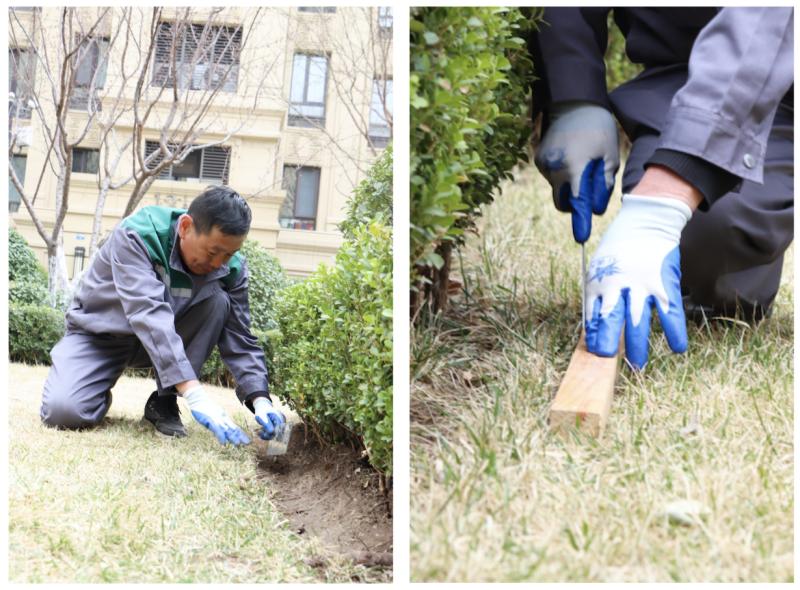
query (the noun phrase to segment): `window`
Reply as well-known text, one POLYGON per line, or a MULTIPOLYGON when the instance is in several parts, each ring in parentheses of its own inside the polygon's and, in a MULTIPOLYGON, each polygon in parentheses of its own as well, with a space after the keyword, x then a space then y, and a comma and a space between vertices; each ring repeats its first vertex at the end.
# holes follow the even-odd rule
MULTIPOLYGON (((21 184, 24 186, 27 158, 26 156, 11 156, 11 164, 21 184)), ((19 209, 21 201, 21 196, 12 181, 9 174, 9 213, 16 213, 19 209)))
MULTIPOLYGON (((212 147, 196 149, 187 156, 182 164, 167 166, 157 178, 161 179, 188 182, 222 185, 227 185, 229 176, 230 147, 214 146, 212 147)), ((145 148, 145 159, 158 150, 159 146, 158 142, 147 140, 145 148)), ((164 159, 160 153, 150 167, 164 159)))
POLYGON ((378 7, 378 19, 380 35, 382 37, 391 39, 393 27, 393 6, 387 6, 385 7, 378 7))
POLYGON ((326 87, 327 57, 301 54, 294 55, 290 96, 290 106, 288 120, 289 125, 304 127, 324 127, 325 121, 325 99, 326 87))
POLYGON ((234 27, 221 27, 193 24, 185 26, 180 39, 173 41, 178 32, 179 26, 175 23, 161 22, 157 37, 153 73, 151 85, 173 88, 175 75, 172 56, 173 44, 176 52, 176 64, 179 88, 202 91, 219 89, 220 92, 236 93, 238 84, 239 57, 242 41, 242 29, 234 27))
POLYGON ((73 160, 71 172, 98 174, 99 154, 99 150, 76 148, 73 151, 73 160))
POLYGON ((320 169, 288 165, 284 167, 283 187, 286 191, 286 196, 280 216, 279 222, 281 227, 292 229, 315 230, 315 226, 319 189, 320 169))
POLYGON ((19 115, 20 119, 31 119, 31 110, 28 106, 28 102, 32 97, 30 90, 33 85, 35 66, 35 56, 32 52, 14 49, 9 51, 9 93, 15 94, 13 110, 10 110, 10 117, 16 116, 16 101, 19 101, 20 105, 19 115))
POLYGON ((325 6, 327 7, 298 7, 298 12, 315 13, 320 13, 331 14, 335 13, 336 9, 335 7, 325 6))
POLYGON ((387 146, 392 136, 393 94, 393 80, 383 80, 373 79, 373 85, 370 116, 369 138, 374 147, 382 148, 387 146))
MULTIPOLYGON (((70 108, 88 111, 89 97, 92 81, 96 73, 95 90, 103 89, 105 83, 108 61, 109 41, 105 39, 84 39, 77 53, 78 65, 75 75, 73 94, 71 99, 70 108)), ((96 110, 101 110, 101 103, 97 101, 95 96, 95 102, 93 106, 96 110)))

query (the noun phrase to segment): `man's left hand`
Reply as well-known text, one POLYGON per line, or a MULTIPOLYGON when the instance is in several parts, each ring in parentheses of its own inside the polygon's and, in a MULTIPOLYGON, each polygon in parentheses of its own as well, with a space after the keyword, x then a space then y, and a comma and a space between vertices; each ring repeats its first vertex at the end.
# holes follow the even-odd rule
POLYGON ((253 402, 256 421, 264 428, 260 433, 260 437, 264 440, 272 440, 277 430, 281 425, 286 423, 286 417, 280 412, 275 410, 271 402, 265 397, 255 398, 253 402))

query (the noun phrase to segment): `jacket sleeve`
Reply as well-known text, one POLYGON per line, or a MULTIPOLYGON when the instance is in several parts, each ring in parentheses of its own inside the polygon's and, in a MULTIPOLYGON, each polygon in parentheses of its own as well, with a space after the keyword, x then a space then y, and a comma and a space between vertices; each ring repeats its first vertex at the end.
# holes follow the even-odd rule
POLYGON ((111 267, 114 284, 126 317, 134 332, 146 349, 164 387, 168 387, 197 377, 185 353, 182 340, 175 330, 174 312, 165 299, 165 286, 156 273, 148 251, 137 234, 129 228, 124 227, 117 230, 112 238, 111 251, 111 267))
POLYGON ((608 41, 607 16, 611 8, 547 7, 543 16, 545 22, 540 24, 530 43, 537 80, 534 86, 534 117, 551 103, 572 100, 584 100, 593 102, 611 110, 606 83, 604 56, 608 41))
MULTIPOLYGON (((250 401, 259 393, 268 398, 268 380, 265 355, 256 338, 250 330, 250 319, 247 262, 243 259, 241 271, 235 281, 226 288, 231 306, 227 322, 223 328, 218 344, 221 356, 233 375, 237 383, 237 395, 242 402, 250 401)), ((252 412, 251 404, 246 405, 252 412)))
POLYGON ((767 8, 730 7, 723 9, 705 26, 696 40, 690 57, 688 82, 674 96, 659 140, 656 159, 648 162, 664 164, 660 159, 670 159, 676 164, 669 166, 685 178, 690 174, 691 158, 669 157, 668 150, 698 158, 736 177, 762 183, 767 140, 778 105, 793 83, 793 7, 767 8))

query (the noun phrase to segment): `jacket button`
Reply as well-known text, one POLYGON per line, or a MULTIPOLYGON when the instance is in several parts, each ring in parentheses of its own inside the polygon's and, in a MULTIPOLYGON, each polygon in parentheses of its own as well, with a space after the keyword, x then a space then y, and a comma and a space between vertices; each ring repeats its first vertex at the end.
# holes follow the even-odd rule
POLYGON ((756 163, 755 159, 752 155, 748 154, 745 154, 743 158, 743 162, 745 166, 749 169, 751 169, 755 167, 756 163))

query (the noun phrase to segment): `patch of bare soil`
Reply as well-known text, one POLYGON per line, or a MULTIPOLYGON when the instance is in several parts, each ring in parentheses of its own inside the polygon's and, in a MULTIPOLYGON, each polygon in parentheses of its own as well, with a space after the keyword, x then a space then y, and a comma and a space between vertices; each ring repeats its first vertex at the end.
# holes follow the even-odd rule
POLYGON ((273 501, 289 520, 293 531, 304 539, 315 535, 332 550, 351 555, 367 552, 374 554, 392 553, 392 524, 393 492, 389 490, 387 500, 379 488, 379 475, 361 455, 360 451, 347 444, 337 443, 335 447, 321 446, 316 437, 301 424, 294 424, 287 452, 283 455, 266 455, 267 443, 257 438, 258 464, 262 477, 272 485, 275 491, 273 501))

